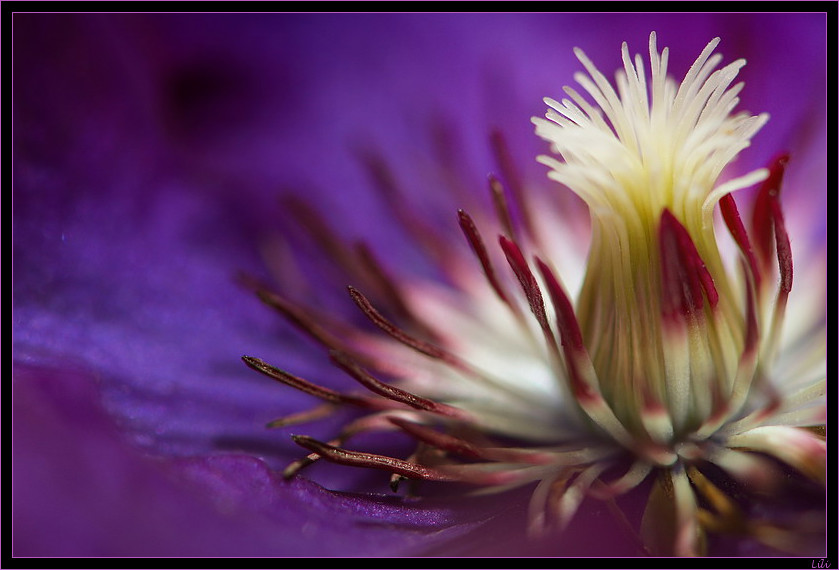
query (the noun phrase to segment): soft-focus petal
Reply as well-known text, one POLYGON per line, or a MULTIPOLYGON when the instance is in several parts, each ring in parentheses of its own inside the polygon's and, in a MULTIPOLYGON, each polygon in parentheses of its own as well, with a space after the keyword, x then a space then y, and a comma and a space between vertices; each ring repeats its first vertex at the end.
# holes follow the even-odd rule
POLYGON ((287 483, 258 459, 241 453, 177 459, 154 457, 125 444, 118 429, 100 406, 94 379, 84 371, 20 366, 15 371, 13 414, 15 418, 13 475, 15 521, 13 549, 16 556, 365 556, 385 556, 426 550, 436 543, 453 539, 479 526, 488 513, 486 508, 464 509, 456 516, 447 501, 406 502, 391 496, 356 497, 334 493, 301 478, 287 483))

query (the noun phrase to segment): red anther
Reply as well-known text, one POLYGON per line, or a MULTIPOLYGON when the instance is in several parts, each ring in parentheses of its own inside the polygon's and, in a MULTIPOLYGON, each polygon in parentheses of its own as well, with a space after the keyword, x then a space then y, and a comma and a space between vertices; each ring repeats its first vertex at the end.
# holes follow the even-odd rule
POLYGON ((360 265, 359 269, 365 277, 369 278, 371 284, 375 286, 387 307, 393 311, 396 317, 405 323, 409 323, 412 331, 420 334, 429 339, 437 339, 438 335, 414 314, 395 280, 391 278, 366 243, 358 242, 355 247, 360 265))
POLYGON ((381 382, 366 371, 353 359, 348 354, 338 351, 329 351, 330 360, 364 386, 373 392, 390 400, 404 404, 414 408, 449 416, 456 416, 461 415, 457 409, 422 397, 388 384, 381 382))
POLYGON ((549 267, 540 259, 536 257, 537 266, 544 279, 556 312, 557 323, 569 373, 570 384, 575 397, 581 405, 593 405, 598 403, 602 398, 601 394, 586 382, 580 369, 579 363, 581 358, 588 358, 587 352, 583 342, 582 334, 572 305, 559 282, 549 267))
POLYGON ((524 227, 527 231, 529 236, 535 236, 534 225, 532 222, 531 214, 526 197, 526 193, 521 182, 521 178, 515 166, 515 162, 509 150, 506 139, 499 130, 493 130, 490 135, 490 141, 492 149, 499 166, 502 176, 511 190, 512 196, 519 210, 524 227))
POLYGON ((460 438, 447 434, 442 433, 424 425, 397 417, 392 417, 388 420, 397 426, 408 434, 417 439, 439 449, 454 453, 463 457, 476 459, 485 457, 481 450, 471 443, 460 438))
POLYGON ((317 244, 329 258, 335 260, 348 272, 352 270, 351 253, 343 240, 320 212, 302 198, 292 195, 281 197, 281 205, 301 227, 305 228, 306 232, 317 244))
POLYGON ((267 422, 265 428, 272 429, 293 425, 312 422, 332 415, 336 409, 336 405, 332 402, 326 402, 311 409, 287 415, 267 422))
POLYGON ((324 327, 319 324, 319 320, 309 315, 297 305, 279 296, 264 289, 259 289, 256 293, 262 302, 280 312, 288 321, 320 343, 329 348, 335 348, 340 345, 340 341, 324 327))
POLYGON ((669 210, 665 209, 662 213, 659 228, 659 239, 661 262, 662 296, 662 312, 665 317, 672 318, 680 315, 684 317, 696 314, 703 306, 702 292, 704 292, 710 306, 715 307, 718 301, 718 295, 712 278, 698 252, 688 232, 669 210))
POLYGON ((731 194, 726 194, 720 201, 721 212, 724 220, 732 236, 746 260, 756 286, 758 289, 760 282, 760 271, 749 238, 733 197, 731 194))
POLYGON ((440 237, 440 233, 422 216, 418 216, 416 211, 404 197, 404 194, 392 170, 384 158, 374 151, 357 148, 356 153, 366 170, 374 188, 378 191, 390 212, 390 216, 421 246, 424 253, 437 264, 444 269, 449 266, 448 243, 440 237))
POLYGON ((399 417, 394 416, 387 418, 391 423, 399 427, 409 435, 438 449, 453 453, 471 459, 481 459, 500 462, 521 463, 536 465, 544 465, 552 463, 556 460, 555 454, 549 451, 541 451, 536 448, 515 448, 499 446, 481 437, 481 442, 475 442, 435 430, 428 426, 399 417))
POLYGON ((312 383, 268 364, 257 358, 243 355, 242 359, 247 366, 264 374, 282 383, 314 396, 332 403, 341 403, 357 405, 363 407, 370 407, 370 401, 362 398, 342 394, 321 386, 312 383))
POLYGON ((780 290, 782 294, 787 294, 791 291, 793 275, 793 267, 791 246, 788 234, 786 230, 781 206, 779 200, 774 200, 771 204, 771 213, 773 222, 775 238, 775 243, 780 276, 780 290))
POLYGON ((775 224, 772 203, 778 203, 783 175, 789 158, 788 153, 783 153, 774 158, 769 168, 769 175, 762 184, 755 200, 752 216, 752 232, 756 252, 761 263, 764 268, 768 267, 772 256, 773 228, 775 224))
POLYGON ((531 310, 542 328, 547 334, 550 330, 545 309, 544 302, 539 285, 529 267, 520 249, 516 243, 503 236, 499 236, 499 241, 509 264, 513 270, 521 285, 529 304, 531 310))
POLYGON ((478 259, 489 283, 499 298, 504 302, 509 305, 509 301, 497 279, 485 246, 479 232, 472 219, 464 210, 458 210, 459 224, 472 250, 478 259))
POLYGON ((751 287, 746 287, 746 332, 743 351, 744 355, 757 350, 759 341, 759 333, 757 319, 757 311, 755 297, 751 287))
POLYGON ((384 470, 411 478, 416 478, 435 481, 447 481, 456 480, 452 476, 431 468, 406 461, 385 456, 347 450, 324 443, 307 436, 295 436, 291 436, 295 443, 333 462, 346 465, 372 468, 384 470))
POLYGON ((499 179, 491 173, 488 178, 494 207, 499 222, 510 239, 515 239, 514 227, 511 214, 507 200, 504 187, 499 179))
MULTIPOLYGON (((355 303, 371 322, 394 339, 406 346, 422 354, 439 360, 459 371, 473 375, 477 373, 475 369, 452 353, 432 343, 421 340, 409 334, 385 318, 364 295, 352 286, 348 286, 348 292, 355 303)), ((449 415, 463 415, 459 412, 454 414, 446 412, 440 412, 449 415)))
POLYGON ((416 338, 410 335, 386 319, 372 304, 364 295, 352 286, 348 286, 348 291, 352 299, 370 321, 393 338, 402 343, 425 355, 435 358, 446 359, 446 353, 440 348, 432 344, 416 338))
POLYGON ((579 351, 585 351, 581 330, 574 311, 573 305, 552 271, 538 256, 536 260, 539 270, 542 275, 557 314, 557 321, 562 343, 568 349, 579 351))

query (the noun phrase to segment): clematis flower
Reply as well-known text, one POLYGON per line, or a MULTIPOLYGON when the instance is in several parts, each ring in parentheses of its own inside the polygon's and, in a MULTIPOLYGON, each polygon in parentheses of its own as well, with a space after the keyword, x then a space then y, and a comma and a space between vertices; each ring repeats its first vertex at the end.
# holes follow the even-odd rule
MULTIPOLYGON (((569 209, 532 195, 515 177, 500 138, 494 139, 510 193, 495 178, 489 179, 495 207, 477 222, 464 209, 458 212, 459 224, 476 260, 470 265, 394 202, 393 217, 404 222, 449 279, 449 287, 419 279, 390 279, 365 246, 346 252, 315 219, 307 223, 353 280, 378 293, 379 305, 351 285, 348 294, 383 338, 344 322, 333 323, 310 308, 257 286, 260 297, 328 349, 331 361, 371 393, 360 396, 333 391, 247 355, 244 363, 274 379, 326 401, 327 405, 273 422, 275 427, 321 418, 337 406, 354 406, 368 413, 347 423, 336 438, 326 443, 304 435, 292 439, 312 453, 285 469, 286 477, 322 458, 341 464, 386 470, 394 487, 403 479, 468 483, 495 493, 536 482, 528 522, 532 533, 544 533, 549 520, 566 529, 587 494, 609 499, 655 477, 642 524, 645 545, 655 552, 688 556, 704 552, 704 531, 735 530, 778 546, 794 545, 794 529, 746 519, 734 500, 706 475, 713 466, 740 483, 767 491, 783 477, 764 456, 769 456, 824 485, 825 479, 825 336, 819 309, 799 312, 811 318, 795 325, 798 333, 782 344, 781 330, 792 285, 792 254, 780 202, 785 154, 770 166, 720 183, 722 173, 769 118, 766 114, 733 113, 743 83, 733 85, 743 59, 718 69, 717 38, 704 49, 679 85, 668 76, 668 50, 659 53, 654 32, 649 38, 649 78, 640 55, 633 60, 624 42, 616 89, 580 49, 576 54, 590 75, 575 77, 595 104, 570 87, 562 103, 549 98, 547 120, 535 118, 536 129, 557 156, 540 156, 553 178, 581 198, 591 214, 590 244, 566 219, 569 209), (398 430, 412 436, 418 444, 407 459, 349 449, 347 441, 362 433, 398 430), (743 267, 725 263, 712 216, 717 206, 738 249, 743 267), (745 228, 732 193, 760 182, 750 232, 745 228), (498 236, 498 248, 488 249, 478 225, 498 236), (574 303, 559 275, 581 285, 574 303), (515 226, 508 203, 514 199, 522 215, 521 227, 515 226), (588 249, 588 259, 581 265, 577 254, 588 249), (787 379, 776 374, 790 365, 787 379)), ((390 175, 379 163, 371 166, 380 184, 395 193, 390 175)))
POLYGON ((823 66, 812 55, 825 49, 821 15, 428 15, 28 15, 15 15, 14 356, 14 549, 16 555, 590 555, 704 551, 698 537, 707 529, 710 554, 820 553, 823 480, 823 439, 801 427, 823 424, 823 213, 824 191, 823 66), (615 25, 633 47, 655 29, 673 47, 668 70, 684 75, 696 50, 719 34, 725 51, 748 59, 743 93, 732 95, 727 71, 712 76, 713 55, 684 100, 710 98, 720 113, 700 114, 691 127, 654 118, 676 104, 659 53, 658 84, 631 59, 616 97, 626 102, 598 121, 596 96, 612 97, 587 60, 564 58, 579 45, 601 69, 620 63, 615 25), (583 65, 594 83, 536 127, 552 148, 542 146, 528 122, 541 102, 583 65), (682 168, 672 194, 621 236, 618 221, 630 216, 664 163, 682 168), (235 283, 240 270, 263 299, 321 342, 306 343, 235 283), (799 109, 780 97, 778 70, 807 93, 799 109), (284 389, 235 365, 243 353, 253 367, 310 393, 284 389), (763 115, 730 116, 735 98, 772 119, 755 134, 763 115), (799 38, 792 48, 748 41, 763 34, 799 38), (645 263, 615 264, 615 244, 645 263), (332 468, 324 458, 386 470, 332 468), (686 394, 669 388, 675 373, 690 388, 686 394), (790 153, 784 174, 772 155, 790 153), (313 394, 329 401, 309 415, 313 394), (790 257, 795 260, 794 287, 788 289, 790 257), (617 116, 626 117, 630 130, 618 132, 617 116), (648 321, 653 342, 639 342, 648 321), (438 107, 447 122, 428 119, 438 107))

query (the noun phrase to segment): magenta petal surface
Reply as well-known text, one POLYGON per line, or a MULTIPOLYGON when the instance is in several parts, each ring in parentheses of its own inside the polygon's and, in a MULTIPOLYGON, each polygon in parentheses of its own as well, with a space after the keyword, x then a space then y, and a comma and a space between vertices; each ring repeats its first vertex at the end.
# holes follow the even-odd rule
POLYGON ((15 418, 13 475, 15 518, 13 549, 16 556, 385 556, 423 550, 449 536, 455 538, 486 518, 486 509, 472 509, 471 515, 457 514, 442 501, 403 503, 397 496, 352 496, 328 491, 304 478, 286 481, 259 459, 242 453, 174 459, 150 455, 125 444, 115 424, 98 405, 94 380, 84 372, 20 366, 15 371, 13 414, 15 418))

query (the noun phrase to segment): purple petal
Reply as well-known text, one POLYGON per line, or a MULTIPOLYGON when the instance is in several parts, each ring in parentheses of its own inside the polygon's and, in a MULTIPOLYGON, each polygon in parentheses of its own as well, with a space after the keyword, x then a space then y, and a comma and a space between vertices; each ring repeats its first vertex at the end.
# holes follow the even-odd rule
POLYGON ((302 478, 287 482, 257 458, 242 454, 204 456, 171 460, 154 456, 126 445, 114 423, 99 405, 93 378, 84 372, 21 366, 14 371, 14 456, 13 475, 15 518, 13 553, 18 556, 319 556, 390 555, 419 550, 473 528, 486 508, 455 516, 445 501, 405 502, 394 496, 357 497, 330 492, 302 478))

